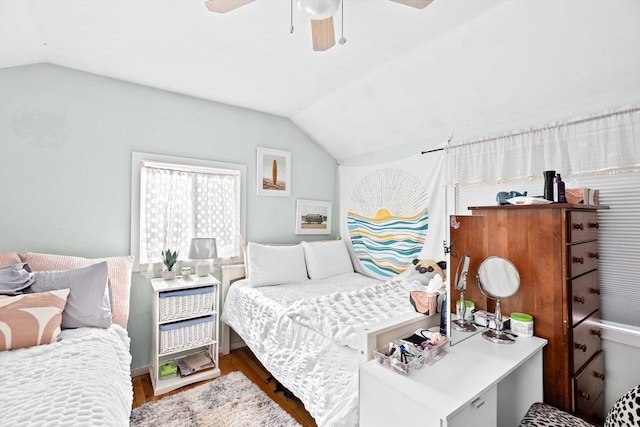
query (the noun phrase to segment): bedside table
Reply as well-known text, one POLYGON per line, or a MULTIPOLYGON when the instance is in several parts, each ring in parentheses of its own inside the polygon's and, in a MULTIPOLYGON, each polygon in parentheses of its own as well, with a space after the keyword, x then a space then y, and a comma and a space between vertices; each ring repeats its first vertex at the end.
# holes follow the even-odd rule
POLYGON ((150 369, 150 376, 155 395, 163 394, 189 384, 221 376, 218 364, 219 300, 220 283, 214 276, 209 275, 204 277, 195 277, 185 280, 178 278, 174 280, 150 279, 153 290, 153 312, 152 363, 150 369), (189 355, 207 351, 214 363, 214 367, 185 376, 178 376, 160 379, 160 367, 164 364, 189 355))

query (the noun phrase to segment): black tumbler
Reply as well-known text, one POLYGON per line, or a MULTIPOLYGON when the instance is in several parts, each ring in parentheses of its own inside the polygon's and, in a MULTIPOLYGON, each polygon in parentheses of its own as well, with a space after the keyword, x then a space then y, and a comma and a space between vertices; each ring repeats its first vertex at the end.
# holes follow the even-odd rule
POLYGON ((546 200, 553 201, 554 199, 554 193, 553 189, 555 176, 556 176, 556 172, 551 170, 552 171, 544 171, 543 173, 545 181, 544 184, 544 197, 546 200))

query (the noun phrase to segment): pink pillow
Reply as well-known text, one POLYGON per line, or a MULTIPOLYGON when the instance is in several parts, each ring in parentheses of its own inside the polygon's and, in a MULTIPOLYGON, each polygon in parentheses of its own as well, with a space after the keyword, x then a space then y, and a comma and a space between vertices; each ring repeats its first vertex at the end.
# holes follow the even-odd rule
POLYGON ((6 296, 0 296, 0 351, 29 347, 55 342, 61 330, 62 313, 66 304, 69 288, 54 291, 31 294, 24 294, 10 297, 6 296))
POLYGON ((2 267, 23 262, 18 252, 3 252, 5 253, 0 253, 0 267, 2 267))
POLYGON ((37 253, 26 253, 23 260, 28 263, 34 271, 68 270, 82 268, 107 260, 108 270, 108 274, 111 284, 111 291, 112 297, 111 306, 113 323, 116 323, 125 328, 127 327, 129 312, 130 288, 133 264, 133 256, 112 257, 91 259, 79 257, 37 253))

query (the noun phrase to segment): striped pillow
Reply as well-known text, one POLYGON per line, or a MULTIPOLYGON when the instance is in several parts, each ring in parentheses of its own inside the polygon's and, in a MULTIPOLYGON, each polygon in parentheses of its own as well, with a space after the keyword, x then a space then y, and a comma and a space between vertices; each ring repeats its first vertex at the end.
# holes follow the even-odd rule
POLYGON ((133 256, 128 256, 101 258, 91 259, 79 257, 37 253, 26 253, 23 260, 28 263, 34 271, 43 271, 68 270, 82 268, 101 262, 107 261, 108 269, 108 274, 111 284, 111 291, 112 297, 111 306, 113 323, 117 323, 125 329, 127 326, 129 311, 130 290, 133 262, 133 256))
POLYGON ((66 304, 69 288, 54 291, 31 294, 24 294, 16 296, 0 296, 0 351, 29 347, 55 342, 61 330, 62 313, 66 304))
POLYGON ((22 260, 18 252, 3 252, 5 253, 0 253, 0 267, 2 267, 22 262, 22 260))

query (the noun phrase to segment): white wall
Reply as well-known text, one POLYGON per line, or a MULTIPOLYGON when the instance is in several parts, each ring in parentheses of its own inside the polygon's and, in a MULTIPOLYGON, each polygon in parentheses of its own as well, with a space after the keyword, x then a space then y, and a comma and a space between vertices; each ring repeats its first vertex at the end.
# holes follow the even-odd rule
POLYGON ((640 384, 640 328, 635 328, 609 322, 603 323, 602 338, 602 347, 604 356, 605 384, 605 409, 608 411, 620 397, 633 387, 640 384))
MULTIPOLYGON (((131 151, 138 151, 247 164, 247 239, 260 242, 288 243, 302 240, 294 232, 295 198, 334 201, 337 216, 337 162, 287 119, 275 116, 171 93, 48 64, 0 69, 0 251, 33 251, 91 257, 115 256, 129 254, 131 151), (292 197, 257 197, 255 187, 255 160, 257 146, 291 151, 292 157, 292 197)), ((151 292, 147 280, 134 273, 131 291, 131 308, 129 327, 134 369, 150 362, 151 313, 151 292)), ((338 223, 334 221, 332 235, 337 235, 338 223)))

